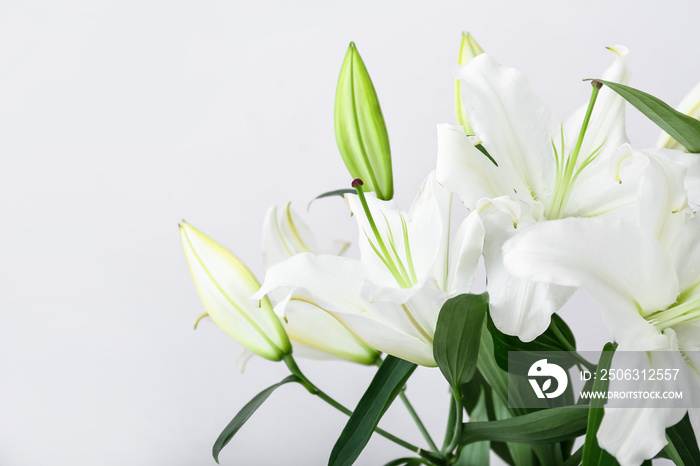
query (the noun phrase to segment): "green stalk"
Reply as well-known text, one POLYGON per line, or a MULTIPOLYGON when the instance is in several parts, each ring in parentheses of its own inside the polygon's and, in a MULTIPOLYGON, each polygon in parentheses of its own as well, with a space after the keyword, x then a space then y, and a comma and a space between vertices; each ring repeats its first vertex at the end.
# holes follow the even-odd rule
MULTIPOLYGON (((419 429, 421 433, 433 452, 440 454, 440 451, 437 447, 422 421, 410 402, 405 394, 405 387, 400 391, 399 396, 402 401, 419 429)), ((381 366, 383 360, 378 357, 375 363, 377 366, 381 366)))
MULTIPOLYGON (((352 415, 352 411, 345 407, 318 388, 302 373, 291 354, 284 355, 283 360, 289 369, 291 373, 299 377, 301 384, 313 395, 317 396, 336 409, 348 416, 352 415)), ((403 447, 423 457, 432 461, 436 459, 432 454, 425 452, 420 448, 405 441, 377 427, 375 432, 398 445, 403 447)))
MULTIPOLYGON (((571 183, 576 167, 577 161, 590 120, 592 113, 600 88, 598 85, 603 86, 598 82, 593 80, 592 85, 593 89, 579 135, 575 146, 571 154, 566 161, 565 166, 562 166, 563 172, 557 174, 557 179, 555 183, 555 192, 551 202, 547 217, 551 218, 556 208, 556 214, 559 215, 563 207, 567 201, 572 187, 571 183)), ((564 156, 562 151, 562 158, 564 156)))
MULTIPOLYGON (((361 182, 357 182, 357 179, 353 184, 353 186, 356 190, 367 219, 378 243, 384 257, 384 261, 390 269, 398 283, 403 288, 410 288, 411 284, 409 279, 408 279, 399 271, 380 234, 372 215, 365 197, 361 182)), ((400 260, 397 256, 397 260, 400 261, 400 260)))
POLYGON ((404 390, 400 391, 399 396, 409 412, 419 429, 421 433, 433 452, 438 453, 440 452, 423 423, 406 396, 404 390))
POLYGON ((463 401, 461 395, 458 391, 453 388, 452 393, 456 406, 455 427, 453 431, 453 436, 446 449, 445 452, 448 453, 452 452, 458 445, 461 432, 461 428, 463 420, 463 411, 464 413, 463 401))
POLYGON ((456 425, 456 413, 458 408, 455 399, 451 395, 450 400, 450 406, 449 410, 445 435, 443 443, 443 446, 441 450, 443 454, 448 452, 447 449, 453 438, 456 425))

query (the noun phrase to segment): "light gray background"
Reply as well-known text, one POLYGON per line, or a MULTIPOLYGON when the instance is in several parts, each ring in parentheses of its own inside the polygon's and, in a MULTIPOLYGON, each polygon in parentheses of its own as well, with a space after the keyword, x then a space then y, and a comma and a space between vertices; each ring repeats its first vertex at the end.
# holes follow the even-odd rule
MULTIPOLYGON (((337 74, 349 40, 356 41, 379 93, 393 148, 397 199, 407 209, 424 175, 435 165, 435 123, 453 121, 452 73, 462 29, 471 31, 483 47, 503 63, 524 69, 534 88, 561 118, 588 99, 589 88, 580 79, 598 75, 614 57, 603 47, 620 43, 629 46, 633 84, 675 104, 700 78, 697 29, 700 7, 697 1, 474 1, 426 2, 384 1, 325 2, 143 1, 5 1, 0 4, 0 284, 0 465, 211 465, 210 447, 221 429, 251 396, 286 375, 284 366, 254 358, 242 376, 233 362, 241 347, 208 321, 194 333, 191 323, 203 310, 190 278, 180 246, 177 224, 182 217, 228 246, 262 278, 263 270, 259 247, 262 217, 269 206, 292 200, 300 212, 317 193, 346 186, 350 182, 335 148, 332 113, 337 74)), ((222 454, 222 464, 324 464, 345 419, 297 386, 286 386, 272 397, 222 454)), ((312 379, 347 405, 354 405, 374 371, 346 363, 300 362, 312 379)), ((448 391, 436 370, 419 369, 409 385, 409 394, 435 436, 442 436, 448 391)), ((597 349, 609 338, 589 297, 580 295, 563 310, 583 349, 597 349)), ((325 242, 338 237, 355 240, 356 232, 340 200, 323 200, 304 216, 325 242)), ((628 132, 638 147, 653 145, 659 131, 631 109, 628 132)), ((383 420, 384 427, 422 445, 421 438, 400 405, 383 420)), ((382 439, 373 439, 358 463, 380 464, 405 452, 382 439)))

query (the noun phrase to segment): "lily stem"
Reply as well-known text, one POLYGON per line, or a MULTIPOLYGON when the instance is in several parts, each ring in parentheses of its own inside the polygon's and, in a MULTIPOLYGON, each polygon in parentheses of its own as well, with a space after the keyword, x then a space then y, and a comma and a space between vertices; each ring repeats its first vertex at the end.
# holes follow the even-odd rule
POLYGON ((446 453, 448 447, 454 436, 454 433, 456 421, 456 412, 458 408, 455 400, 453 396, 450 396, 450 404, 445 435, 441 452, 446 453))
POLYGON ((453 388, 452 393, 456 408, 455 412, 453 433, 452 438, 446 448, 443 449, 443 453, 450 453, 458 446, 460 437, 464 411, 463 402, 461 395, 457 390, 453 388))
MULTIPOLYGON (((341 412, 349 416, 353 414, 353 412, 332 398, 317 387, 302 373, 291 354, 288 354, 283 357, 283 360, 289 369, 291 373, 299 378, 302 385, 312 394, 317 396, 327 403, 341 412)), ((397 444, 431 461, 436 460, 435 456, 410 443, 403 440, 377 427, 375 430, 376 433, 397 444)))
POLYGON ((430 447, 435 453, 439 453, 439 450, 430 435, 417 413, 408 399, 403 389, 399 392, 399 396, 409 412, 416 424, 424 438, 430 447))
MULTIPOLYGON (((408 399, 405 393, 405 387, 402 387, 399 396, 402 401, 416 424, 421 433, 433 452, 439 454, 440 452, 419 416, 408 399)), ((377 366, 381 366, 383 360, 380 358, 378 358, 375 363, 377 366)))

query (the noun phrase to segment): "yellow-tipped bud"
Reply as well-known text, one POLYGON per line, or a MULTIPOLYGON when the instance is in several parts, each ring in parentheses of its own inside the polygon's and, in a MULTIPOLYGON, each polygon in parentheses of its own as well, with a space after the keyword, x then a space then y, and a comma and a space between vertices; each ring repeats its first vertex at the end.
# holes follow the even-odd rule
POLYGON ((264 358, 275 361, 280 360, 292 351, 290 341, 279 319, 274 312, 268 298, 263 298, 257 307, 250 302, 250 298, 261 286, 247 267, 234 255, 221 245, 184 221, 180 227, 180 232, 186 259, 199 294, 209 315, 217 325, 244 346, 264 358))
MULTIPOLYGON (((468 33, 463 33, 458 58, 458 65, 463 65, 467 63, 476 56, 483 53, 483 50, 472 36, 468 33)), ((455 82, 455 114, 458 125, 463 126, 466 134, 470 136, 474 136, 474 132, 470 124, 465 111, 462 99, 461 90, 461 82, 456 79, 455 82)))

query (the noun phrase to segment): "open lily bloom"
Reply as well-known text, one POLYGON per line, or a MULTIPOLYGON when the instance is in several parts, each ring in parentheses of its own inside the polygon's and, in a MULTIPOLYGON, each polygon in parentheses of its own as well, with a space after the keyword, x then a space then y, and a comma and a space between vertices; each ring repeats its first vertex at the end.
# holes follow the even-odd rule
MULTIPOLYGON (((334 318, 313 304, 301 301, 292 301, 279 294, 269 296, 275 304, 275 308, 292 343, 295 354, 303 357, 315 359, 343 359, 362 364, 373 364, 380 355, 377 351, 369 347, 353 335, 334 318)), ((264 263, 267 269, 301 252, 325 253, 333 255, 342 255, 349 245, 347 242, 335 241, 327 248, 323 250, 318 246, 315 236, 288 203, 284 208, 270 207, 264 220, 262 246, 264 263)))
MULTIPOLYGON (((182 223, 181 232, 186 256, 195 282, 208 314, 219 326, 248 349, 239 360, 242 369, 249 357, 254 353, 273 360, 278 360, 293 349, 296 355, 318 359, 343 359, 364 364, 372 364, 378 356, 377 352, 361 342, 330 316, 313 306, 302 303, 290 307, 286 319, 280 319, 273 313, 273 306, 277 300, 265 298, 256 303, 251 302, 250 297, 261 287, 251 271, 234 255, 221 245, 187 223, 182 223)), ((263 227, 263 244, 265 263, 273 263, 287 258, 299 251, 318 250, 315 239, 307 227, 288 204, 284 209, 270 208, 263 227)), ((331 251, 341 253, 348 245, 337 243, 331 251)))
MULTIPOLYGON (((535 224, 559 218, 610 215, 626 218, 635 214, 640 174, 648 163, 644 156, 632 155, 624 130, 624 101, 608 88, 594 89, 591 101, 563 123, 557 123, 543 103, 533 94, 521 71, 499 65, 488 54, 481 54, 459 69, 456 76, 462 81, 462 94, 467 115, 478 140, 467 138, 461 127, 439 124, 437 178, 446 188, 459 195, 465 205, 482 217, 486 232, 484 251, 491 311, 495 325, 502 331, 530 342, 548 327, 552 313, 559 309, 575 290, 571 287, 537 283, 527 279, 514 277, 503 267, 501 249, 504 242, 535 224), (492 162, 473 146, 480 142, 497 164, 492 162)), ((628 75, 625 63, 627 49, 615 46, 611 50, 619 56, 603 76, 606 80, 625 83, 628 75)))
MULTIPOLYGON (((672 389, 682 388, 684 399, 700 395, 700 363, 693 354, 700 349, 700 217, 696 216, 686 222, 671 222, 675 231, 661 231, 662 241, 653 235, 655 221, 643 222, 641 227, 627 222, 605 218, 585 219, 565 219, 535 226, 510 240, 504 246, 504 262, 509 271, 520 277, 568 286, 580 286, 586 289, 600 306, 607 324, 618 345, 618 351, 645 351, 648 357, 640 358, 640 368, 680 368, 678 383, 672 389)), ((666 444, 665 429, 680 421, 687 410, 696 435, 700 432, 700 408, 659 407, 658 400, 649 399, 638 408, 615 408, 608 405, 597 436, 600 445, 616 457, 622 465, 635 465, 655 456, 666 444)), ((614 391, 634 390, 655 391, 670 388, 660 386, 660 381, 639 380, 632 388, 629 381, 611 381, 609 390, 614 391)), ((685 399, 685 406, 700 406, 697 401, 685 399)), ((663 192, 656 191, 656 196, 663 197, 663 192)), ((619 352, 613 358, 613 367, 619 352)), ((642 218, 652 219, 653 214, 642 218)))
POLYGON ((284 290, 288 295, 287 303, 308 302, 323 309, 343 324, 354 334, 376 349, 425 366, 434 366, 432 343, 437 318, 442 305, 451 296, 469 291, 481 253, 483 229, 477 217, 471 215, 465 219, 454 238, 450 240, 450 216, 452 195, 439 185, 432 172, 425 181, 409 212, 402 213, 394 201, 380 201, 373 193, 345 196, 360 230, 360 260, 328 255, 299 254, 269 269, 262 287, 256 297, 261 298, 274 290, 284 290))

